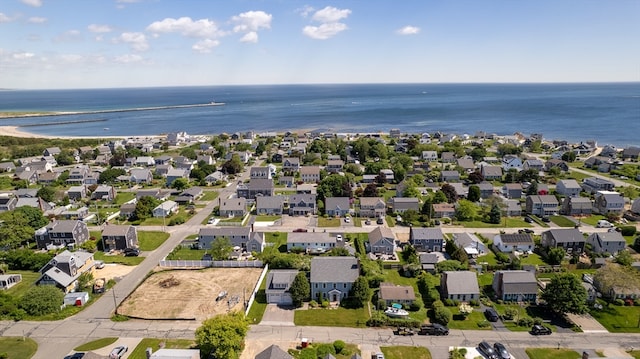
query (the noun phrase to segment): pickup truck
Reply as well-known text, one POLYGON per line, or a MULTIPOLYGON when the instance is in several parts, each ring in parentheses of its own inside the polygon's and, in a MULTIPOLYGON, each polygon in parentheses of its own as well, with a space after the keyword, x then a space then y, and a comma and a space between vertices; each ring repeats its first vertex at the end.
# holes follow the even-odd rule
POLYGON ((93 289, 93 293, 97 294, 104 293, 105 289, 105 285, 106 281, 105 278, 99 278, 94 281, 93 289))
POLYGON ((397 327, 397 328, 394 332, 394 334, 399 335, 405 336, 409 336, 414 335, 414 331, 410 328, 406 327, 397 327))
POLYGON ((449 330, 447 327, 440 324, 434 323, 435 324, 430 324, 422 325, 420 328, 418 332, 419 335, 436 335, 438 336, 443 335, 447 335, 449 334, 449 330))

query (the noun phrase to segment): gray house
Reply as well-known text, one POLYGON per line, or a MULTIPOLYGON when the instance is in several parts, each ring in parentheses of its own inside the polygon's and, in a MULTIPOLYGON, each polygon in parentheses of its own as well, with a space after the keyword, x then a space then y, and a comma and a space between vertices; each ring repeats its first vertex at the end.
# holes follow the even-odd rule
POLYGON ((342 243, 338 243, 337 238, 332 236, 328 233, 324 232, 293 232, 288 234, 287 239, 287 250, 290 251, 296 248, 302 248, 308 253, 318 254, 323 253, 332 249, 338 245, 342 245, 342 243))
POLYGON ((522 197, 522 191, 523 193, 522 185, 519 183, 508 183, 503 186, 503 193, 506 198, 513 199, 518 199, 522 197))
POLYGON ((378 226, 368 235, 369 241, 369 248, 371 253, 378 254, 392 255, 395 254, 396 245, 395 244, 396 240, 393 232, 389 227, 378 226))
POLYGON ((442 298, 466 302, 479 299, 480 293, 479 287, 476 274, 474 272, 466 271, 446 271, 442 273, 440 285, 442 298))
POLYGON ((214 227, 212 228, 201 228, 198 237, 198 247, 204 249, 210 249, 214 241, 220 238, 227 238, 230 242, 232 246, 237 246, 246 249, 247 243, 250 239, 251 231, 249 227, 214 227))
POLYGON ((559 180, 556 185, 556 191, 557 193, 566 197, 579 197, 580 193, 582 189, 580 185, 576 180, 572 179, 567 179, 563 180, 559 180))
POLYGON ((221 217, 242 217, 246 214, 247 208, 247 200, 244 198, 233 198, 229 199, 221 199, 219 206, 219 213, 221 217))
POLYGON ((284 200, 283 196, 260 196, 256 197, 256 211, 257 215, 282 215, 284 206, 284 200))
POLYGON ((134 248, 138 246, 138 239, 136 227, 129 225, 105 225, 102 231, 102 241, 105 253, 111 250, 123 250, 129 248, 134 248))
POLYGON ((34 234, 38 249, 46 249, 48 245, 63 246, 71 245, 79 246, 89 239, 89 231, 86 223, 79 220, 56 220, 35 231, 35 236, 34 234))
POLYGON ((297 216, 298 215, 316 214, 316 208, 317 210, 316 201, 316 194, 296 194, 289 197, 289 215, 297 216))
POLYGON ((325 213, 330 216, 343 217, 350 213, 350 197, 329 197, 325 199, 325 213))
POLYGON ((290 294, 289 289, 299 271, 291 269, 276 269, 268 272, 265 293, 266 293, 267 303, 282 305, 291 305, 293 301, 290 294))
POLYGON ((273 343, 272 345, 268 347, 256 355, 253 359, 293 359, 293 357, 285 351, 273 343))
POLYGON ((417 251, 422 252, 442 251, 444 244, 444 237, 441 228, 421 228, 411 227, 410 230, 409 243, 414 246, 417 251))
POLYGON ((414 302, 416 298, 414 290, 412 286, 405 286, 395 285, 392 283, 388 283, 384 282, 380 283, 380 287, 378 295, 379 299, 385 302, 386 306, 390 306, 394 303, 402 304, 409 306, 414 302))
POLYGON ((354 283, 357 279, 360 273, 359 263, 356 257, 316 257, 312 258, 310 275, 311 293, 311 298, 319 301, 323 300, 327 300, 331 302, 339 302, 347 297, 354 283))
POLYGON ((373 218, 384 217, 386 210, 386 204, 383 197, 360 197, 360 217, 366 217, 373 218))
POLYGON ((395 197, 390 199, 390 204, 392 212, 397 213, 402 213, 408 210, 420 211, 420 204, 418 198, 408 197, 410 198, 399 197, 395 197))
POLYGON ((526 197, 526 209, 527 213, 535 215, 542 217, 550 216, 559 213, 559 204, 556 197, 552 195, 530 195, 526 197))
POLYGON ((253 178, 247 183, 239 184, 237 187, 237 197, 249 199, 253 200, 258 196, 274 196, 274 184, 272 179, 262 178, 253 178))
POLYGON ((508 271, 498 271, 494 274, 492 286, 497 298, 504 301, 515 302, 528 302, 535 303, 537 300, 538 286, 536 278, 533 272, 522 270, 512 270, 508 271))
POLYGON ((542 246, 548 248, 561 247, 568 253, 575 252, 580 253, 584 251, 586 241, 582 233, 576 229, 551 229, 541 233, 541 242, 542 246))
POLYGON ((500 252, 507 253, 511 253, 515 251, 524 252, 529 251, 533 251, 535 245, 533 239, 531 235, 527 233, 520 233, 508 234, 502 233, 494 236, 494 245, 500 252))
POLYGON ((616 231, 608 232, 600 233, 596 232, 588 236, 587 242, 591 244, 594 252, 599 253, 603 253, 605 252, 614 255, 626 248, 627 244, 624 238, 620 233, 616 231))

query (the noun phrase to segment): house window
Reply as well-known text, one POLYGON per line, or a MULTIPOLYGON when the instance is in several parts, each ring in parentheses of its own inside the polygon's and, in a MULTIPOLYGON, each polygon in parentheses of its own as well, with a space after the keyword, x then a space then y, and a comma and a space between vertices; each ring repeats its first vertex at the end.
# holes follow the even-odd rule
POLYGON ((323 283, 323 289, 326 289, 326 283, 323 283))
POLYGON ((343 283, 343 288, 347 289, 345 288, 347 288, 347 284, 345 283, 343 283))

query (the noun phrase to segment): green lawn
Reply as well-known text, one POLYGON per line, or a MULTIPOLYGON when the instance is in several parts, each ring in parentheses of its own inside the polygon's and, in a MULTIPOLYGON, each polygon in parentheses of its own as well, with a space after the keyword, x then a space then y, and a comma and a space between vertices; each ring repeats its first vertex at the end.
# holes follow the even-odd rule
MULTIPOLYGON (((316 348, 326 345, 334 345, 331 343, 327 343, 311 342, 307 348, 301 350, 295 349, 289 349, 288 353, 296 359, 307 358, 314 358, 318 357, 317 355, 316 348)), ((346 343, 345 347, 342 352, 334 355, 335 359, 350 359, 354 353, 362 354, 361 353, 357 345, 353 344, 346 343)))
POLYGON ((366 308, 354 309, 337 308, 335 309, 320 309, 296 310, 294 314, 294 321, 295 325, 308 326, 324 326, 347 327, 365 327, 366 322, 369 318, 368 312, 366 308))
POLYGON ((602 310, 592 309, 590 312, 592 316, 606 328, 609 332, 620 333, 640 333, 640 307, 634 306, 617 306, 612 304, 608 306, 606 304, 602 310))
POLYGON ((449 329, 474 330, 492 330, 492 326, 486 326, 482 327, 478 324, 483 322, 486 323, 486 319, 483 313, 479 310, 475 310, 464 319, 459 315, 459 311, 457 307, 448 307, 453 314, 453 318, 448 324, 449 329))
POLYGON ((396 223, 396 217, 394 216, 386 215, 385 218, 386 222, 388 227, 395 227, 396 223))
POLYGON ((255 298, 249 311, 247 315, 247 318, 251 324, 256 324, 261 322, 263 316, 267 306, 266 295, 265 290, 267 281, 265 276, 260 286, 255 298))
POLYGON ((341 219, 339 218, 327 218, 320 216, 318 218, 318 227, 339 227, 341 223, 341 219))
POLYGON ((145 251, 152 251, 156 249, 169 238, 169 233, 154 231, 139 231, 138 234, 139 246, 140 250, 145 251))
POLYGON ((523 265, 546 265, 546 264, 538 254, 534 253, 524 256, 520 257, 522 266, 523 265))
POLYGON ((269 222, 273 222, 278 220, 282 218, 281 216, 273 215, 258 215, 260 216, 256 216, 255 219, 256 221, 269 222))
POLYGON ((380 348, 386 359, 404 359, 408 358, 415 359, 431 359, 432 357, 428 349, 424 347, 420 347, 414 346, 415 347, 401 346, 389 346, 387 347, 380 347, 380 348))
POLYGON ((98 251, 94 253, 94 260, 101 260, 106 263, 114 263, 126 265, 137 265, 141 263, 145 258, 141 256, 135 257, 136 256, 126 257, 123 255, 106 255, 104 252, 98 251))
POLYGON ((28 359, 32 357, 36 352, 38 347, 37 343, 33 340, 29 338, 17 337, 0 337, 0 353, 5 353, 8 355, 7 358, 28 359))
POLYGON ((495 253, 488 251, 487 254, 480 256, 478 256, 477 261, 477 263, 485 263, 485 262, 489 265, 496 265, 497 263, 495 253))
POLYGON ((286 232, 265 232, 265 242, 268 243, 281 244, 286 243, 288 235, 288 233, 286 232))
POLYGON ((418 293, 417 282, 416 278, 409 278, 401 276, 398 270, 394 269, 384 270, 385 278, 385 282, 389 282, 397 285, 410 286, 414 288, 415 293, 418 293))
POLYGON ((466 228, 519 228, 532 227, 531 225, 523 220, 519 217, 506 217, 506 225, 504 216, 500 224, 493 224, 480 221, 463 221, 465 222, 456 221, 455 223, 461 225, 466 228))
POLYGON ((193 249, 186 247, 180 246, 173 250, 167 257, 168 260, 201 260, 204 254, 207 253, 207 250, 193 249))
POLYGON ((108 338, 103 338, 92 341, 81 345, 73 349, 76 351, 90 351, 102 348, 112 344, 116 342, 118 338, 114 337, 106 337, 108 338))
POLYGON ((136 347, 131 353, 128 358, 131 359, 146 359, 147 357, 145 352, 147 348, 152 348, 153 352, 157 351, 160 347, 160 343, 164 343, 163 348, 170 349, 191 349, 196 347, 196 343, 192 340, 184 339, 159 339, 143 338, 140 342, 136 347))
POLYGON ((601 215, 590 215, 592 216, 585 217, 581 219, 581 222, 594 226, 596 226, 598 221, 604 219, 605 219, 605 217, 601 215))
POLYGON ((134 192, 119 192, 116 196, 116 197, 113 203, 119 206, 131 200, 136 197, 136 193, 134 192))
POLYGON ((566 227, 573 228, 575 225, 575 223, 569 219, 563 216, 551 216, 550 219, 552 222, 561 227, 566 227))
POLYGON ((527 348, 526 352, 530 359, 577 359, 581 357, 581 356, 578 352, 568 349, 537 348, 527 348))
POLYGON ((36 272, 20 270, 12 270, 8 272, 11 274, 21 274, 22 278, 22 281, 6 291, 6 293, 16 298, 22 297, 31 287, 35 285, 36 280, 40 279, 40 273, 36 272))
POLYGON ((627 352, 634 357, 632 358, 639 359, 640 359, 640 350, 634 350, 632 351, 627 352))
POLYGON ((211 201, 217 198, 219 194, 217 191, 204 191, 203 196, 198 200, 201 201, 211 201))

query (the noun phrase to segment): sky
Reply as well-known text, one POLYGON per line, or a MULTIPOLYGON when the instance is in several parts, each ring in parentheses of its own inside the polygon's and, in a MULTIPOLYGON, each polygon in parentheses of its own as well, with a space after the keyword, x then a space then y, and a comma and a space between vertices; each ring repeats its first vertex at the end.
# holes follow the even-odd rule
POLYGON ((0 0, 0 89, 45 89, 268 84, 335 83, 484 83, 507 82, 607 82, 640 81, 640 0, 352 0, 331 1, 272 0, 0 0))

